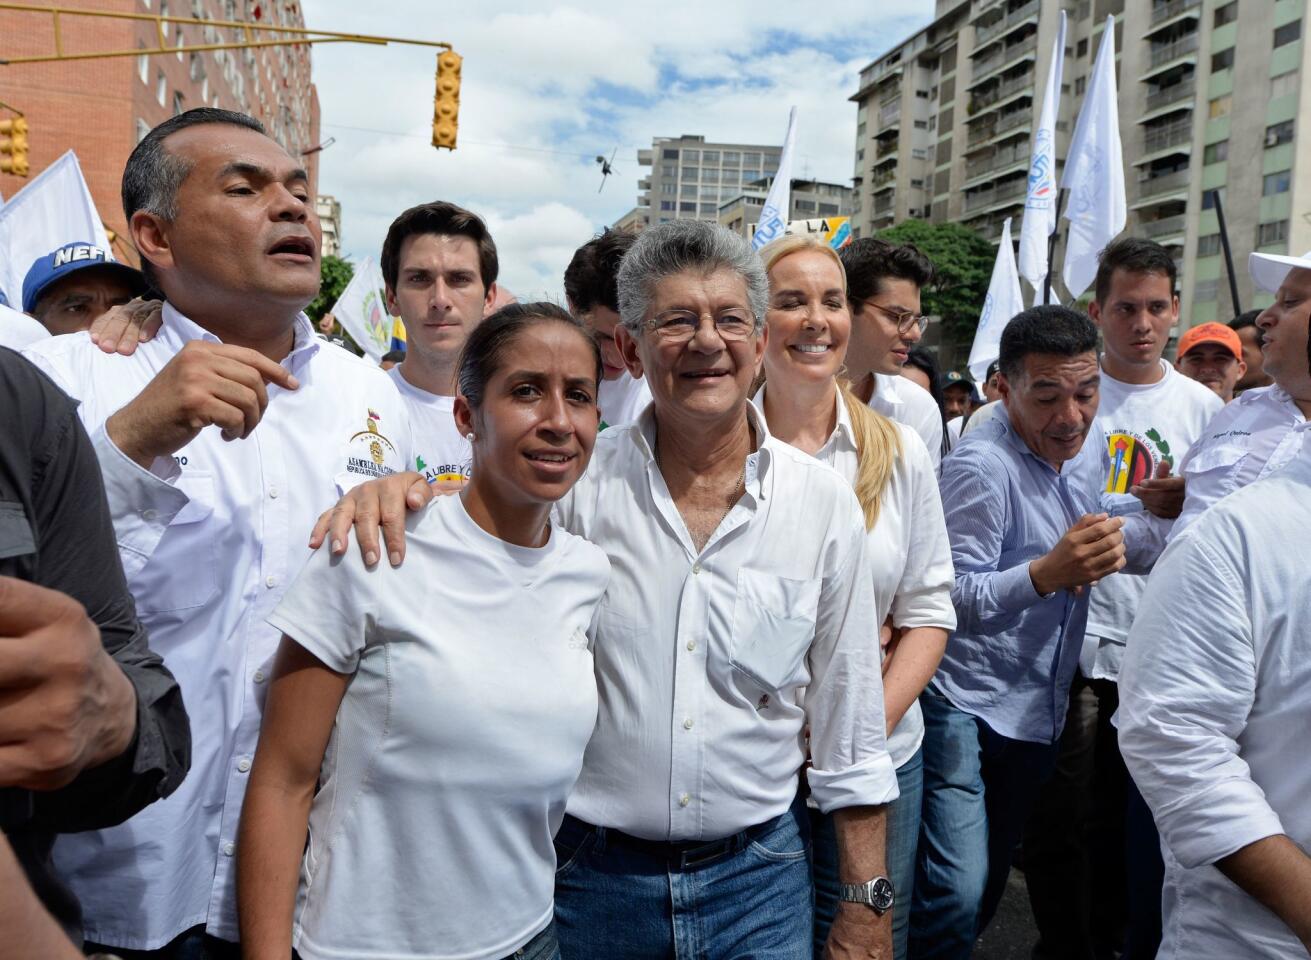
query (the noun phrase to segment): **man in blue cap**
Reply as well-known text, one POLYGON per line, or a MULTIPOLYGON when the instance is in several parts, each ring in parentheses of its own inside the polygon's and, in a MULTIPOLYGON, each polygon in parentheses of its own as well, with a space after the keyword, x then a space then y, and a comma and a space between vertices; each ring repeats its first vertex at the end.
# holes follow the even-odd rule
POLYGON ((37 320, 53 335, 69 334, 88 329, 94 320, 114 306, 124 304, 145 290, 147 285, 143 274, 130 266, 113 261, 105 250, 86 242, 73 242, 65 245, 37 259, 30 268, 23 282, 22 310, 37 320))

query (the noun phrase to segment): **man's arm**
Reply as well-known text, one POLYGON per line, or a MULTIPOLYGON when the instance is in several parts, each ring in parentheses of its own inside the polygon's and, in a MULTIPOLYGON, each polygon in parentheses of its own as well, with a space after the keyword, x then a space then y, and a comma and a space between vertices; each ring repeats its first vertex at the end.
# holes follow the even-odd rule
MULTIPOLYGON (((844 808, 833 812, 838 851, 839 883, 863 884, 877 877, 886 877, 886 805, 873 807, 865 806, 844 808)), ((825 960, 838 960, 845 957, 893 957, 890 941, 891 922, 894 910, 909 910, 910 891, 895 891, 892 910, 880 916, 868 905, 843 901, 839 903, 825 952, 825 960)))
POLYGON ((0 888, 4 893, 0 900, 0 960, 31 960, 36 957, 45 960, 81 960, 83 954, 74 947, 57 923, 45 910, 28 883, 26 875, 4 835, 0 832, 0 888))
POLYGON ((1287 836, 1279 835, 1261 839, 1216 862, 1217 868, 1242 889, 1278 916, 1298 937, 1304 947, 1311 953, 1311 857, 1287 836))

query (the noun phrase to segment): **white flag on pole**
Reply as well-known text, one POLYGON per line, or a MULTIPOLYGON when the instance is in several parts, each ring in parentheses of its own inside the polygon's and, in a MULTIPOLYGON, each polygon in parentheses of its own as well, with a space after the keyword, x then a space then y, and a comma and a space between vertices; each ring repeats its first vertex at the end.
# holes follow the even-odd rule
POLYGON ((1057 227, 1056 203, 1058 192, 1055 161, 1055 127, 1060 103, 1067 14, 1061 10, 1042 108, 1032 150, 1025 207, 1021 225, 1018 264, 1020 273, 1039 294, 1048 270, 1048 239, 1057 227))
POLYGON ((101 248, 113 259, 107 235, 83 176, 75 153, 70 150, 34 178, 0 207, 0 286, 12 306, 21 305, 22 281, 36 260, 69 243, 82 242, 101 248))
POLYGON ((343 328, 373 361, 380 361, 390 345, 392 323, 386 309, 384 294, 384 281, 379 267, 367 256, 355 269, 351 280, 331 309, 333 315, 343 328))
POLYGON ((988 366, 998 358, 1001 333, 1013 317, 1025 309, 1011 237, 1011 218, 1007 218, 1004 223, 993 271, 968 361, 968 367, 974 380, 980 383, 984 380, 988 366))
POLYGON ((768 194, 752 239, 753 249, 759 249, 768 242, 784 235, 789 217, 792 156, 796 130, 797 107, 793 106, 790 110, 787 131, 778 169, 768 194))
POLYGON ((1063 269, 1064 282, 1071 296, 1077 298, 1089 287, 1095 277, 1099 252, 1124 229, 1127 217, 1123 156, 1119 126, 1115 70, 1114 16, 1108 16, 1099 50, 1075 128, 1063 173, 1061 187, 1069 191, 1064 217, 1070 222, 1063 269))

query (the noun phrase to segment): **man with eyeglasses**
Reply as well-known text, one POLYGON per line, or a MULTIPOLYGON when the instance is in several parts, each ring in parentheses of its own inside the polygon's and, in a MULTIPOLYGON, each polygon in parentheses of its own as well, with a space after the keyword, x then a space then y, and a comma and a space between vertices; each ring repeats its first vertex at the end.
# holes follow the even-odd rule
POLYGON ((878 412, 915 430, 922 438, 936 467, 940 465, 944 441, 942 415, 930 392, 900 376, 911 348, 921 340, 929 319, 921 314, 921 289, 933 280, 933 263, 912 244, 895 245, 879 239, 865 238, 853 241, 838 251, 847 276, 852 328, 846 359, 847 375, 857 396, 878 412))

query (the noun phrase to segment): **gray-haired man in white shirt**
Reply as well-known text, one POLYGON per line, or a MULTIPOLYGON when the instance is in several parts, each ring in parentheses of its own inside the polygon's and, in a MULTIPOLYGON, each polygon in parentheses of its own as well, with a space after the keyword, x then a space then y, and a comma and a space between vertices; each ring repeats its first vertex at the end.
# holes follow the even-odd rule
MULTIPOLYGON (((620 346, 629 369, 649 382, 654 403, 638 421, 600 436, 589 472, 556 512, 556 521, 605 549, 614 571, 593 632, 600 705, 598 720, 558 843, 557 918, 564 957, 748 956, 783 960, 810 955, 812 914, 805 813, 796 791, 809 746, 811 795, 825 812, 837 811, 843 900, 827 944, 832 958, 891 957, 891 886, 884 875, 884 806, 898 794, 886 741, 875 602, 865 553, 863 515, 848 483, 836 472, 773 438, 746 397, 763 352, 767 282, 763 268, 744 241, 722 227, 678 220, 645 231, 624 258, 619 274, 620 346)), ((341 550, 353 520, 364 551, 377 551, 377 516, 396 514, 406 485, 393 477, 351 495, 321 525, 341 550)), ((411 486, 411 506, 427 493, 411 486)), ((395 524, 384 530, 395 550, 395 524)))

